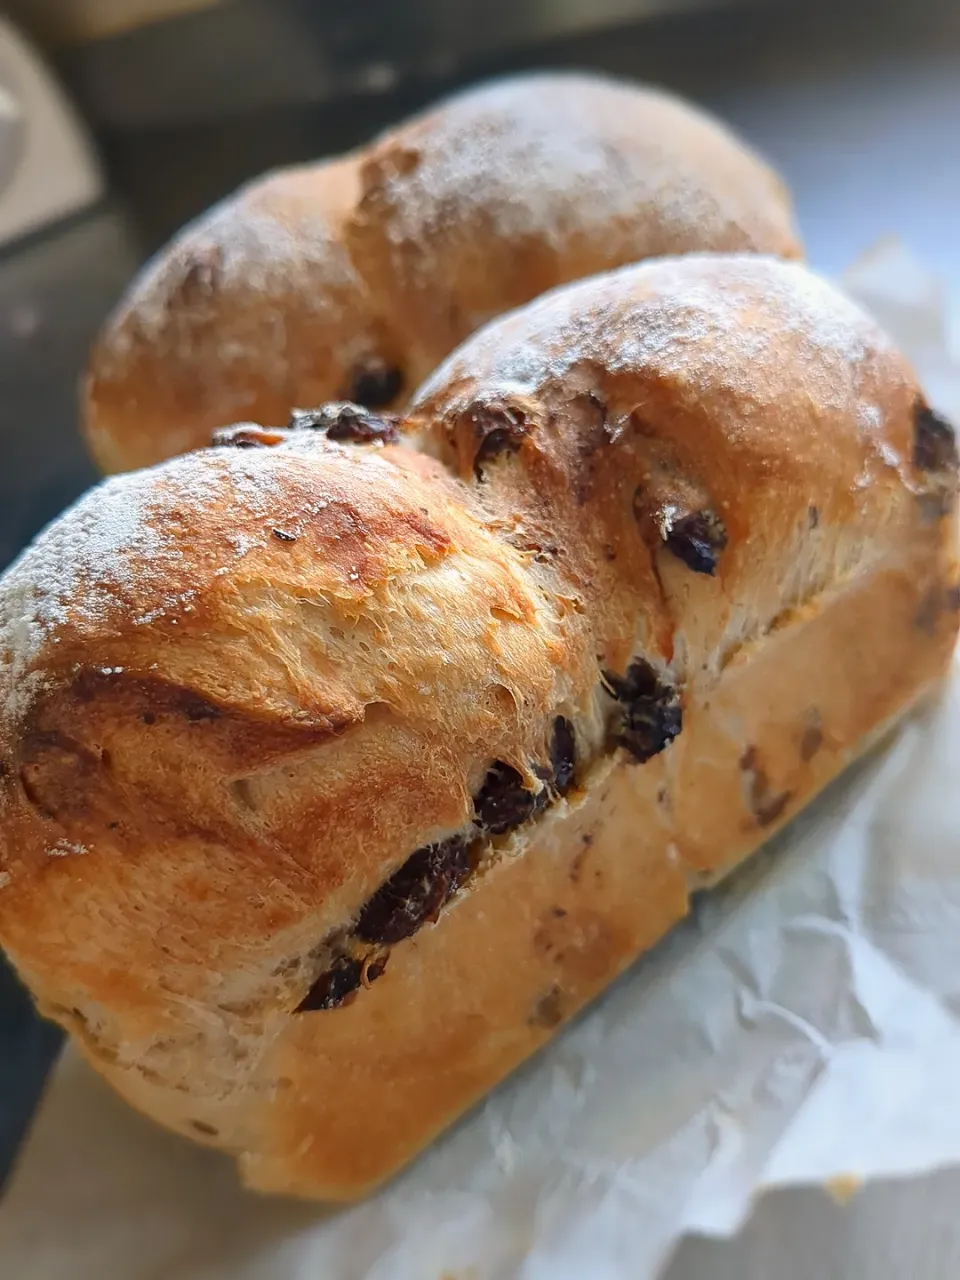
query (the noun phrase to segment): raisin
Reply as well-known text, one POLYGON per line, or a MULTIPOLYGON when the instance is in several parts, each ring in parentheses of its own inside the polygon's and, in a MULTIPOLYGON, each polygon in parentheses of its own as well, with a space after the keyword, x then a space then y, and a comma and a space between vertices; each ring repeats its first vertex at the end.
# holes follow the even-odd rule
POLYGON ((474 799, 476 823, 492 834, 502 834, 522 824, 546 803, 546 788, 537 793, 526 789, 521 776, 517 770, 502 761, 497 761, 490 769, 479 792, 474 799))
POLYGON ((808 508, 807 518, 808 528, 812 530, 817 528, 819 524, 820 516, 819 510, 816 506, 811 504, 808 508))
POLYGON ((391 878, 376 891, 363 907, 358 918, 355 933, 366 942, 391 945, 411 936, 427 921, 435 920, 441 908, 464 882, 473 869, 472 842, 461 834, 442 842, 426 846, 416 851, 391 878))
POLYGON ((292 430, 318 430, 324 432, 330 440, 366 443, 377 441, 395 441, 398 435, 397 423, 394 418, 369 412, 358 404, 347 402, 334 402, 309 410, 293 410, 288 427, 292 430))
POLYGON ((499 408, 480 406, 473 409, 469 416, 477 443, 473 466, 476 478, 482 479, 483 464, 489 462, 506 452, 516 452, 521 446, 526 433, 525 424, 516 412, 499 408))
POLYGON ((402 371, 379 356, 371 356, 355 367, 352 373, 348 399, 372 409, 385 408, 400 394, 404 381, 402 371))
POLYGON ((362 962, 344 954, 335 959, 329 968, 319 975, 304 998, 294 1011, 298 1013, 312 1011, 333 1009, 342 1006, 361 986, 362 962))
POLYGON ((946 419, 921 402, 915 408, 914 423, 915 434, 913 458, 915 466, 920 470, 928 472, 955 469, 959 464, 954 429, 946 419))
POLYGON ((679 735, 682 727, 682 709, 676 689, 660 680, 654 668, 643 659, 632 663, 625 676, 605 671, 604 679, 622 709, 621 720, 615 740, 632 754, 637 761, 642 763, 663 750, 679 735))
POLYGON ((553 773, 553 786, 558 793, 563 794, 568 790, 573 780, 576 763, 576 742, 573 728, 569 721, 563 717, 558 717, 554 722, 550 753, 553 773))
POLYGON ((251 448, 272 447, 281 443, 285 437, 283 432, 275 429, 265 428, 253 423, 241 423, 219 429, 213 433, 212 442, 213 446, 230 446, 238 448, 251 448))
POLYGON ((728 537, 723 522, 715 512, 705 509, 667 521, 664 527, 664 541, 669 550, 694 572, 711 575, 715 573, 721 552, 726 548, 728 537))

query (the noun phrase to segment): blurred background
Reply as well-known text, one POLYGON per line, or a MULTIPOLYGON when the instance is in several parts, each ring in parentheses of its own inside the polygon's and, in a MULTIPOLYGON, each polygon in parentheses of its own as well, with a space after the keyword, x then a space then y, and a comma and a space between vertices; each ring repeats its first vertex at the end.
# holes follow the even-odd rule
MULTIPOLYGON (((594 68, 664 84, 717 111, 771 158, 793 187, 812 263, 835 274, 879 238, 896 233, 942 280, 950 298, 960 299, 960 8, 956 0, 452 0, 18 0, 2 8, 0 45, 0 569, 47 522, 96 478, 76 435, 76 386, 95 330, 139 263, 190 217, 245 179, 273 166, 344 150, 458 84, 501 71, 542 65, 594 68)), ((26 999, 0 967, 0 1180, 9 1164, 57 1047, 56 1033, 34 1019, 26 999)))

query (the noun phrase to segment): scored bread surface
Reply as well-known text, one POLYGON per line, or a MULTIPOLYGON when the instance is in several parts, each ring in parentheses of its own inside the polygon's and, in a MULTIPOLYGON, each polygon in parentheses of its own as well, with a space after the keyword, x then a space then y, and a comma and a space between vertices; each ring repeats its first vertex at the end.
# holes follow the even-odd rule
POLYGON ((383 409, 404 402, 424 376, 478 325, 554 286, 649 256, 702 250, 767 252, 793 258, 801 253, 787 191, 767 166, 718 122, 664 93, 590 75, 544 74, 508 78, 461 93, 344 158, 278 171, 251 183, 185 229, 139 276, 103 330, 93 352, 83 394, 84 429, 92 454, 105 471, 130 470, 209 443, 212 430, 240 418, 283 426, 291 409, 342 397, 383 409))
POLYGON ((0 939, 44 1010, 73 1032, 87 1057, 132 1103, 174 1129, 234 1153, 250 1186, 314 1197, 351 1199, 392 1173, 536 1048, 685 913, 689 891, 728 870, 789 818, 942 676, 956 635, 958 594, 955 536, 956 453, 950 428, 925 406, 909 365, 858 308, 803 267, 766 257, 693 255, 630 267, 558 290, 476 333, 420 388, 402 424, 336 404, 288 432, 237 429, 224 445, 104 483, 50 529, 4 578, 0 596, 0 939))

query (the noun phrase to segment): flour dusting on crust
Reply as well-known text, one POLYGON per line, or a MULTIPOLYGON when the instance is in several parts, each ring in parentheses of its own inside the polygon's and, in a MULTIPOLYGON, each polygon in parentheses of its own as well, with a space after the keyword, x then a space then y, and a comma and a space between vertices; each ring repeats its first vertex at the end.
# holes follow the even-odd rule
MULTIPOLYGON (((176 459, 159 471, 134 472, 109 479, 85 495, 76 505, 40 534, 6 572, 0 603, 0 702, 12 718, 33 698, 43 677, 35 667, 44 650, 61 643, 65 633, 105 635, 113 626, 146 625, 178 610, 189 609, 195 592, 186 582, 187 559, 176 517, 178 507, 190 512, 231 501, 238 512, 267 520, 277 492, 275 470, 243 452, 223 450, 203 455, 202 466, 195 454, 176 459), (148 596, 154 603, 150 611, 138 613, 136 601, 148 596)), ((252 545, 250 537, 238 531, 232 544, 224 538, 225 553, 239 558, 252 545)))
MULTIPOLYGON (((220 413, 220 424, 248 413, 257 400, 253 387, 260 381, 286 397, 308 381, 317 363, 317 349, 332 351, 345 367, 369 347, 369 310, 365 287, 343 244, 334 192, 349 190, 340 161, 305 172, 299 168, 276 171, 246 186, 188 225, 141 273, 104 330, 94 358, 98 379, 122 381, 141 359, 158 369, 184 367, 194 370, 192 393, 220 413), (317 347, 303 343, 303 330, 314 333, 317 347)), ((187 431, 180 451, 196 443, 187 431)))
MULTIPOLYGON (((704 393, 725 387, 741 396, 757 384, 756 365, 769 366, 773 388, 782 380, 777 342, 782 333, 790 333, 810 355, 799 368, 820 404, 845 404, 867 353, 891 352, 891 342, 863 312, 826 282, 797 264, 755 255, 686 255, 628 267, 551 291, 532 304, 485 327, 442 364, 415 395, 413 411, 446 388, 452 391, 440 397, 443 405, 454 410, 459 396, 533 395, 579 366, 594 364, 612 373, 640 374, 648 369, 704 393), (756 308, 759 296, 766 300, 762 313, 756 308), (770 325, 771 313, 777 316, 780 328, 770 325)), ((864 402, 860 415, 864 426, 877 430, 883 417, 878 406, 864 402)))
POLYGON ((434 274, 438 243, 468 242, 478 234, 494 246, 543 241, 560 255, 583 239, 596 242, 610 266, 629 259, 683 250, 692 245, 732 251, 771 247, 770 210, 782 224, 781 189, 774 175, 719 122, 664 93, 602 77, 560 73, 507 78, 458 95, 427 114, 385 135, 372 149, 390 212, 384 231, 396 250, 396 265, 402 274, 404 258, 427 276, 434 274), (416 162, 402 162, 408 152, 416 162))

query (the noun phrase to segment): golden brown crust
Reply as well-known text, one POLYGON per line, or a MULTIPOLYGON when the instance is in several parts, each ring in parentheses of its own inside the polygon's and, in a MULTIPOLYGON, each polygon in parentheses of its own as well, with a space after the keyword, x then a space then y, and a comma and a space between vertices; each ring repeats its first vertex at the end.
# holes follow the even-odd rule
POLYGON ((702 250, 740 250, 800 255, 786 190, 768 168, 717 123, 664 94, 594 77, 553 74, 507 79, 460 95, 376 140, 365 150, 333 161, 278 172, 249 185, 182 232, 140 276, 107 324, 93 352, 84 391, 85 433, 94 457, 105 471, 128 470, 208 443, 213 428, 244 418, 282 426, 292 408, 339 398, 399 403, 453 347, 483 321, 558 284, 656 254, 702 250))
POLYGON ((424 375, 482 323, 558 285, 645 258, 698 251, 765 252, 791 258, 801 254, 786 189, 775 174, 725 128, 696 109, 664 93, 595 77, 549 74, 500 81, 456 97, 376 141, 359 157, 361 197, 346 230, 351 253, 383 313, 391 316, 402 298, 410 350, 424 375))
POLYGON ((525 1057, 685 912, 688 893, 747 856, 939 679, 957 634, 956 453, 950 429, 927 410, 906 362, 855 307, 802 267, 756 256, 690 256, 633 267, 560 290, 477 334, 418 392, 401 434, 360 422, 365 443, 331 440, 353 412, 336 406, 318 419, 326 429, 264 434, 265 448, 217 448, 103 484, 49 531, 4 578, 0 598, 0 938, 46 1011, 73 1031, 90 1060, 134 1104, 176 1130, 234 1152, 250 1185, 309 1196, 351 1198, 388 1175, 525 1057))
POLYGON ((95 346, 83 390, 84 433, 95 460, 107 472, 133 469, 208 444, 214 428, 242 419, 285 424, 292 406, 317 404, 345 392, 345 371, 373 358, 394 358, 395 342, 379 318, 344 243, 344 225, 357 198, 357 163, 350 156, 324 164, 299 167, 272 174, 248 185, 188 227, 142 271, 106 325, 95 346))

